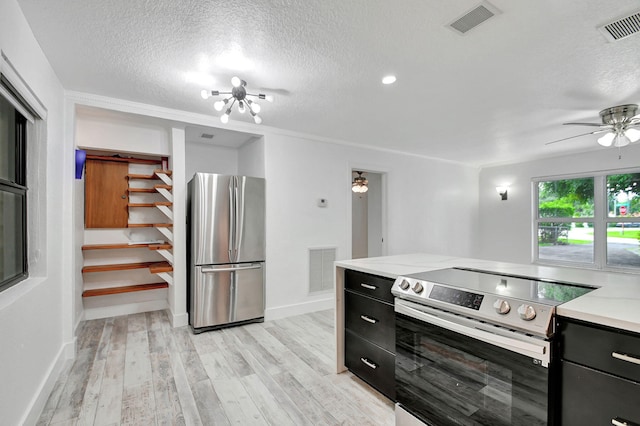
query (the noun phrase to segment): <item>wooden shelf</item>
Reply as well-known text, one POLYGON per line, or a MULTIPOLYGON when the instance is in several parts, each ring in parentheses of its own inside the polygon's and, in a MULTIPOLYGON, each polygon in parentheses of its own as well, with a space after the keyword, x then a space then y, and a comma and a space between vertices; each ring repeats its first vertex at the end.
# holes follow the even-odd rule
POLYGON ((167 262, 158 262, 148 267, 149 271, 154 274, 166 272, 172 272, 173 268, 171 264, 167 262))
POLYGON ((168 288, 168 283, 164 282, 158 283, 142 284, 134 285, 99 289, 85 290, 82 294, 83 297, 90 297, 108 295, 142 291, 149 290, 157 289, 168 288))
POLYGON ((164 174, 168 176, 172 175, 172 170, 155 169, 153 173, 151 174, 131 174, 131 173, 127 175, 127 179, 136 179, 153 180, 157 180, 161 179, 156 175, 160 174, 164 174))
POLYGON ((154 189, 163 189, 172 190, 172 185, 162 184, 156 184, 158 185, 154 185, 154 189))
POLYGON ((171 244, 151 243, 134 244, 122 243, 117 244, 105 244, 83 245, 82 248, 83 251, 88 250, 121 249, 147 248, 151 250, 166 249, 170 249, 172 248, 171 244))
POLYGON ((128 188, 128 192, 137 193, 154 193, 158 192, 154 189, 156 188, 128 188))
POLYGON ((170 207, 174 204, 171 202, 154 202, 152 203, 128 203, 127 206, 130 207, 149 207, 166 206, 170 207))
POLYGON ((126 227, 131 228, 150 227, 173 227, 173 223, 166 223, 146 224, 142 223, 138 224, 131 224, 131 223, 126 227))
POLYGON ((82 273, 104 272, 115 271, 128 270, 149 268, 154 267, 157 263, 164 264, 169 264, 166 262, 140 262, 136 263, 116 264, 104 265, 100 265, 86 266, 82 268, 82 273))

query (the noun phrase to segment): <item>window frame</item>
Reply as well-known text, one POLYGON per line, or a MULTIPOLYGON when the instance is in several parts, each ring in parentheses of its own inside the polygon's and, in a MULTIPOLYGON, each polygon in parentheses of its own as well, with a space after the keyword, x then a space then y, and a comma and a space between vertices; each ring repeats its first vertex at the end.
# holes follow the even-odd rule
POLYGON ((640 267, 623 267, 608 264, 607 241, 607 234, 608 224, 622 222, 630 223, 639 221, 637 217, 608 217, 608 208, 607 176, 623 174, 640 173, 640 167, 616 169, 565 175, 537 177, 532 179, 532 262, 536 264, 573 267, 610 271, 635 273, 640 275, 640 267), (594 240, 593 247, 593 262, 582 262, 546 259, 540 259, 539 252, 538 227, 541 222, 572 223, 593 223, 594 240), (594 178, 594 212, 593 217, 575 217, 561 218, 549 217, 539 218, 539 183, 556 180, 570 180, 582 178, 594 178))
MULTIPOLYGON (((29 274, 28 253, 28 198, 27 175, 27 160, 26 156, 28 139, 28 118, 24 116, 21 110, 15 106, 16 98, 9 99, 10 94, 3 91, 0 96, 12 106, 15 112, 15 127, 16 133, 14 151, 15 149, 15 181, 8 180, 0 178, 0 193, 10 193, 20 195, 22 202, 22 228, 21 232, 22 244, 22 251, 21 256, 22 270, 18 273, 3 281, 0 281, 0 293, 11 287, 28 278, 29 274)), ((6 81, 3 79, 2 83, 5 88, 6 81)))

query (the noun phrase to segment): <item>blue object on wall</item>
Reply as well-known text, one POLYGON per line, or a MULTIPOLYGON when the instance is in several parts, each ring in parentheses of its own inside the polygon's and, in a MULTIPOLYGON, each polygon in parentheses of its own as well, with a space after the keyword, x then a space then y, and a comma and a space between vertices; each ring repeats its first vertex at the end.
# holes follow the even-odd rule
POLYGON ((76 149, 75 154, 75 178, 78 179, 82 179, 82 176, 86 158, 86 151, 84 150, 76 149))

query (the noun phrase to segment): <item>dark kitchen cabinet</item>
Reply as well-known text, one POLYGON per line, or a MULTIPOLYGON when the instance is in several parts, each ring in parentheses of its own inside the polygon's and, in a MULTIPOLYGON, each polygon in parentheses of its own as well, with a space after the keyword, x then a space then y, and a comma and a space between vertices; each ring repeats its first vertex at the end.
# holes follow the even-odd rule
POLYGON ((345 270, 345 366, 353 373, 391 399, 395 401, 395 318, 393 300, 391 289, 394 280, 387 278, 351 270, 345 270))
POLYGON ((640 426, 640 335, 620 330, 574 320, 559 318, 559 345, 561 360, 561 426, 585 425, 617 425, 640 426))

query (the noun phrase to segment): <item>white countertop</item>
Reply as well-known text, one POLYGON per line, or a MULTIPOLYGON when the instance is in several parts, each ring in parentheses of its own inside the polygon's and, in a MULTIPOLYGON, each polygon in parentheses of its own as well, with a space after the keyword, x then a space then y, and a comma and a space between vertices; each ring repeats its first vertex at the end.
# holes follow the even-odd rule
POLYGON ((447 256, 417 253, 412 254, 348 260, 335 262, 335 266, 392 278, 403 275, 456 266, 481 269, 498 272, 585 284, 595 286, 599 288, 583 296, 561 305, 556 309, 559 315, 634 332, 640 333, 640 275, 617 273, 575 268, 520 264, 447 256))

